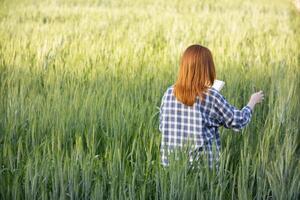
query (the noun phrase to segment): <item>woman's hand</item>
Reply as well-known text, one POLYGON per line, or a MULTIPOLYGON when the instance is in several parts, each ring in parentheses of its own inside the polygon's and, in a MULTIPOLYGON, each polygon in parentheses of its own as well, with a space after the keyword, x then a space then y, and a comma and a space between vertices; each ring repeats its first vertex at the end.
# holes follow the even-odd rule
POLYGON ((258 103, 261 103, 264 99, 264 94, 262 90, 258 92, 252 94, 249 101, 247 105, 248 106, 253 110, 255 105, 258 103))

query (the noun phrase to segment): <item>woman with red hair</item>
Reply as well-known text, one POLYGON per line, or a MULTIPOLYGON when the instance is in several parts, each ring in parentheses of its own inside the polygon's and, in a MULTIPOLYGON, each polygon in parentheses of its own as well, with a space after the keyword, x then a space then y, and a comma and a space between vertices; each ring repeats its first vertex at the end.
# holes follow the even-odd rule
POLYGON ((170 152, 179 147, 189 147, 188 153, 190 162, 198 160, 202 151, 207 156, 209 168, 212 168, 214 160, 218 166, 220 147, 220 141, 218 127, 223 126, 234 130, 239 131, 249 123, 251 118, 254 107, 264 99, 264 95, 262 91, 252 94, 247 105, 240 110, 228 103, 222 94, 212 86, 216 78, 215 68, 211 52, 208 48, 196 44, 188 47, 183 54, 181 59, 177 81, 174 85, 169 86, 163 96, 160 108, 159 123, 159 129, 162 134, 160 148, 162 165, 169 166, 169 158, 170 152), (215 140, 216 148, 216 155, 213 155, 212 145, 215 140))

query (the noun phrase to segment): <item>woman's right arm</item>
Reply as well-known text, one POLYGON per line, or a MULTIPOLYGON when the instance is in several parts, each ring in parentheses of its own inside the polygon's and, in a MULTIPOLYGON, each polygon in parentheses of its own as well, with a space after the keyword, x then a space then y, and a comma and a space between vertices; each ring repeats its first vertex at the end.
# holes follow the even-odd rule
POLYGON ((216 94, 216 97, 214 105, 214 110, 215 114, 217 117, 220 124, 227 128, 233 129, 235 131, 239 131, 247 125, 250 121, 252 116, 253 110, 255 105, 263 100, 263 94, 261 90, 260 92, 252 94, 249 101, 247 105, 245 106, 240 110, 235 107, 227 102, 227 100, 219 93, 216 94))

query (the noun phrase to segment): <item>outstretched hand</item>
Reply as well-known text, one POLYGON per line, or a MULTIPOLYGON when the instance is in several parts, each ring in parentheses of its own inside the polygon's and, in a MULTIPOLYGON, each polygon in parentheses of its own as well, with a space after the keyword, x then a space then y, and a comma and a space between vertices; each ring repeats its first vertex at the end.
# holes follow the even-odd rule
POLYGON ((259 90, 261 91, 252 94, 249 101, 247 105, 253 110, 255 105, 258 103, 261 103, 264 99, 264 94, 262 90, 259 90))

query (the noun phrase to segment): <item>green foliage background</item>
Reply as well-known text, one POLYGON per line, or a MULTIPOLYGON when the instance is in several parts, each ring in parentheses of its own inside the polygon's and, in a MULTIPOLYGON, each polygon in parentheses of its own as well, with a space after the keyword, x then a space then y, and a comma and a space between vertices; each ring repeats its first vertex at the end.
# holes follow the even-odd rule
POLYGON ((232 199, 298 199, 300 189, 299 135, 300 53, 300 13, 296 11, 291 1, 246 1, 238 0, 212 1, 146 0, 85 1, 73 0, 66 1, 1 0, 0 5, 0 199, 232 199), (217 70, 217 78, 225 81, 227 86, 221 91, 229 102, 239 108, 246 104, 254 88, 262 89, 266 95, 264 103, 256 107, 250 124, 241 132, 235 133, 230 130, 221 129, 222 148, 221 167, 219 173, 208 171, 204 164, 199 170, 190 171, 183 162, 178 162, 165 169, 160 165, 158 119, 158 109, 164 91, 176 78, 180 56, 187 46, 197 42, 212 50, 217 70))

